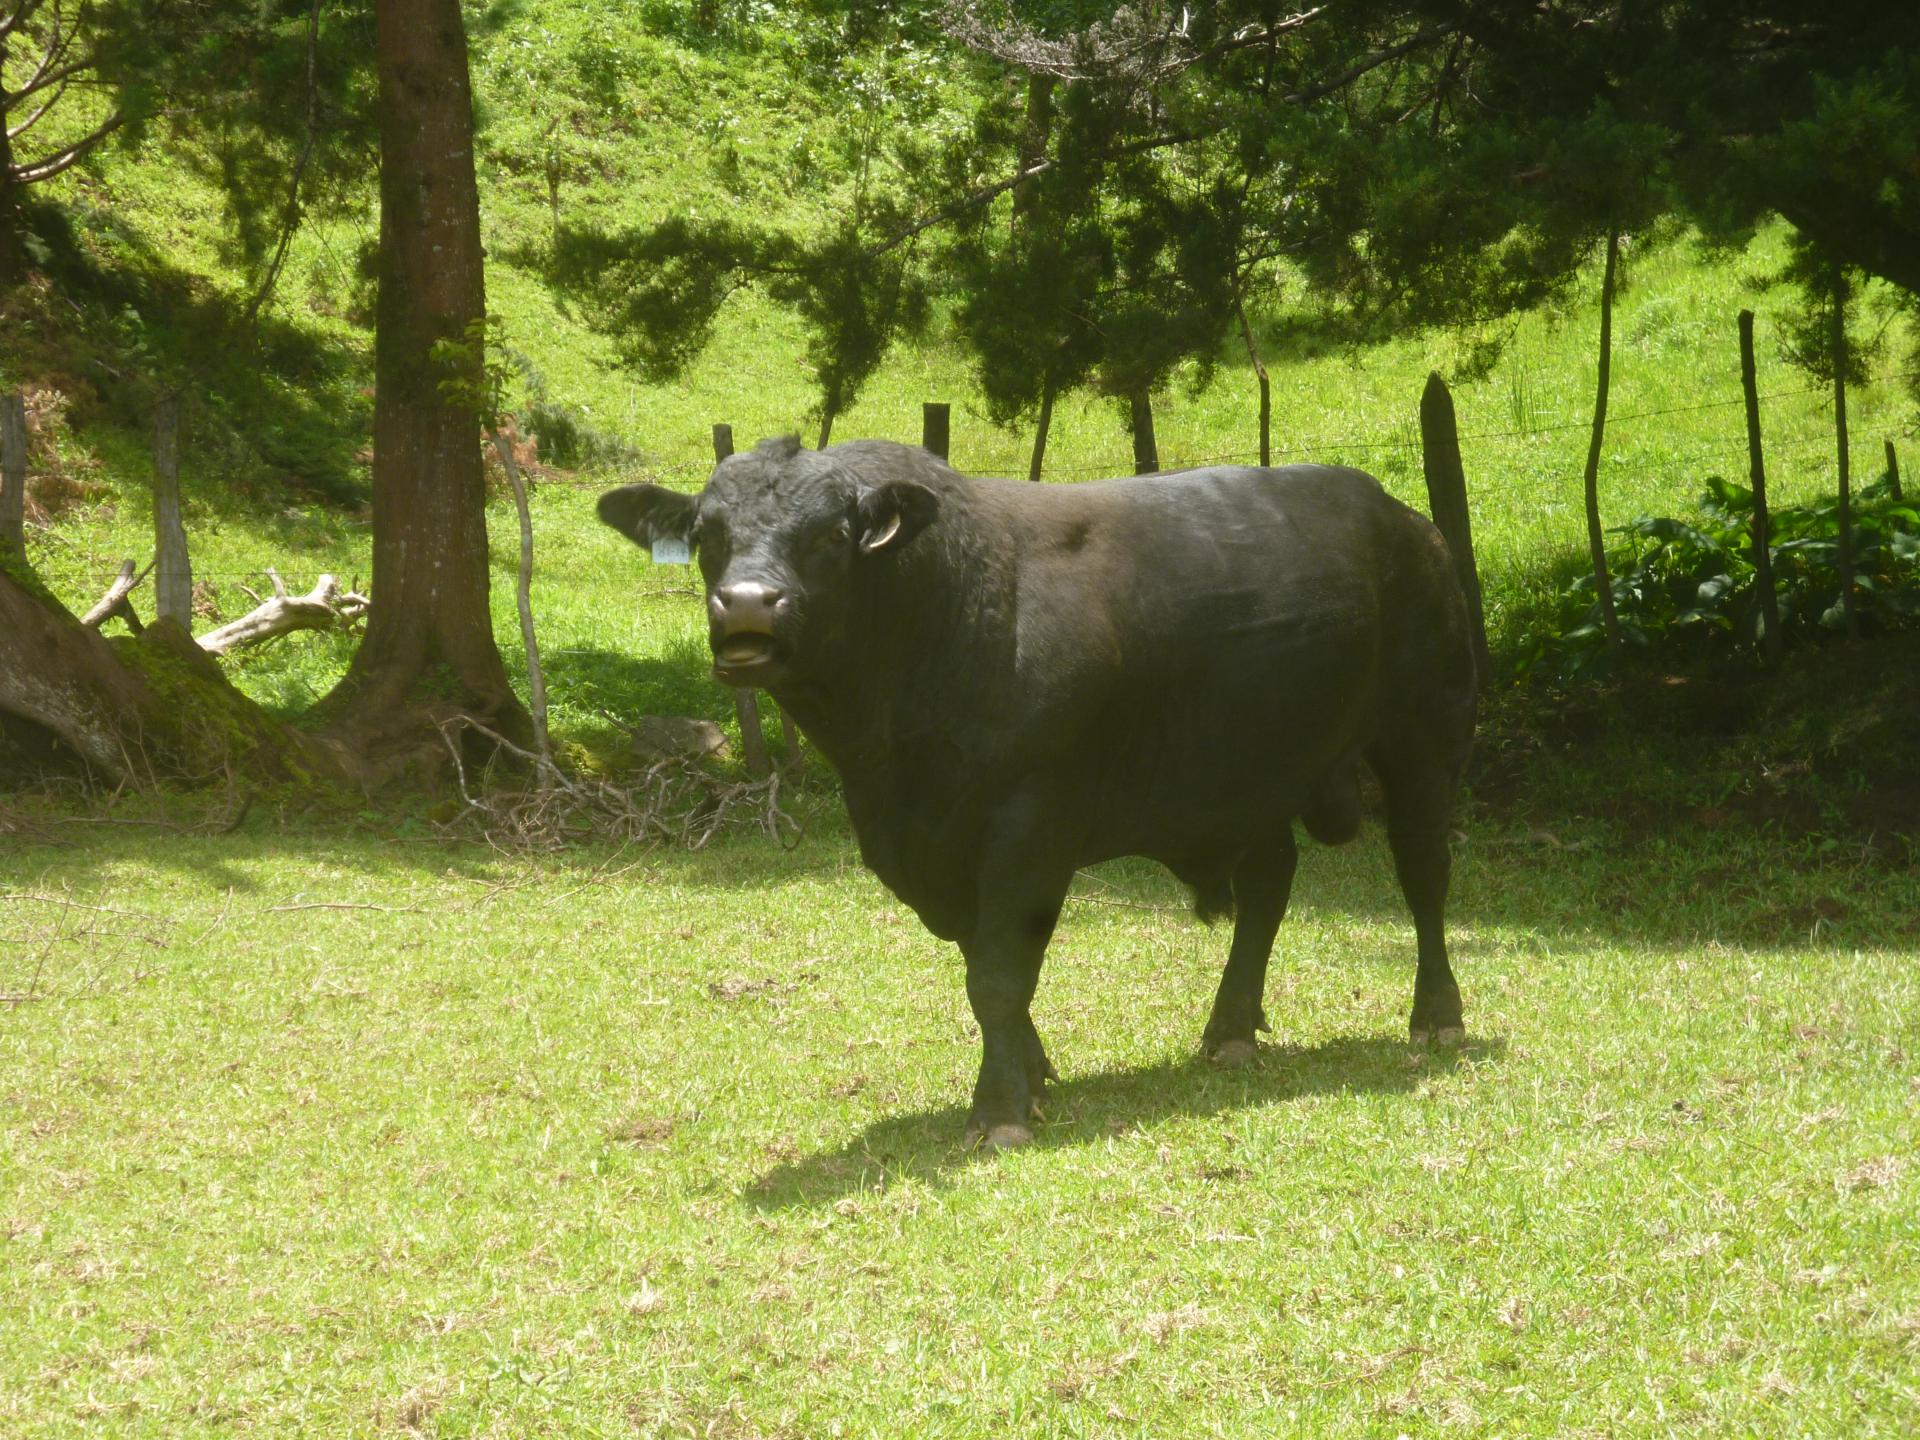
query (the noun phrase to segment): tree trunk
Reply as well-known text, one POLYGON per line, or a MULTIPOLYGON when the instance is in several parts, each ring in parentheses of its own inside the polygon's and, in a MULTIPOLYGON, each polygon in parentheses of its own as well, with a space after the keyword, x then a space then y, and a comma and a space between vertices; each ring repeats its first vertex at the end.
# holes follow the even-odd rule
POLYGON ((1033 482, 1040 482, 1049 435, 1054 405, 1054 392, 1050 384, 1043 390, 1036 425, 1035 436, 1031 453, 1028 479, 1033 482))
POLYGON ((1259 419, 1259 462, 1262 467, 1271 465, 1271 389, 1270 376, 1264 364, 1242 299, 1236 297, 1235 307, 1243 338, 1257 377, 1260 398, 1259 419))
POLYGON ((496 452, 512 489, 520 530, 519 564, 516 587, 516 600, 528 673, 529 703, 535 752, 545 767, 552 767, 552 755, 549 739, 544 675, 540 659, 530 593, 533 562, 533 534, 528 491, 513 452, 511 440, 497 430, 491 430, 488 437, 496 452))
POLYGON ((1598 499, 1598 467, 1604 439, 1610 384, 1611 321, 1620 238, 1617 230, 1609 232, 1602 289, 1597 392, 1584 480, 1584 488, 1588 538, 1599 605, 1608 646, 1617 650, 1621 641, 1605 554, 1598 499))
POLYGON ((528 716, 510 687, 491 626, 480 425, 469 397, 480 389, 482 357, 472 335, 485 310, 467 53, 459 0, 377 0, 375 8, 381 154, 381 232, 375 366, 372 601, 367 632, 344 679, 327 701, 334 731, 359 743, 413 743, 426 725, 463 713, 522 744, 530 738, 528 716), (437 341, 455 341, 463 356, 452 362, 431 353, 437 341), (466 397, 442 393, 446 380, 463 380, 466 397))
MULTIPOLYGON (((1020 169, 1023 174, 1046 157, 1050 144, 1055 76, 1034 72, 1029 74, 1025 114, 1019 154, 1020 169)), ((1035 205, 1037 192, 1036 180, 1028 179, 1016 184, 1013 191, 1011 228, 1013 235, 1018 236, 1035 205)))
POLYGON ((1132 435, 1136 475, 1156 472, 1160 468, 1150 395, 1143 390, 1130 396, 1130 426, 1132 435))
POLYGON ((342 748, 275 722, 230 685, 216 663, 173 621, 157 621, 139 637, 110 642, 72 617, 21 565, 0 568, 0 712, 28 720, 55 734, 95 771, 117 781, 145 784, 160 780, 203 781, 237 773, 268 782, 349 782, 359 777, 358 761, 342 748))

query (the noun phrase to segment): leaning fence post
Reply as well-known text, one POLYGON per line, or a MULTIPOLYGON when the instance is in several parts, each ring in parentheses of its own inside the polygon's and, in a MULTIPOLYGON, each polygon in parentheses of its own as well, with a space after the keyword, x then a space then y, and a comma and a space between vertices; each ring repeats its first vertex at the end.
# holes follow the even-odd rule
POLYGON ((923 402, 923 448, 944 462, 949 459, 950 439, 950 404, 943 402, 923 402))
POLYGON ((1473 547, 1465 481, 1454 407, 1448 387, 1438 372, 1430 372, 1420 406, 1423 462, 1432 519, 1448 545, 1466 602, 1476 664, 1483 683, 1491 676, 1491 666, 1481 589, 1473 547))
MULTIPOLYGON (((750 776, 761 777, 769 773, 770 768, 755 692, 748 687, 733 689, 733 699, 742 739, 743 757, 750 776)), ((712 429, 713 445, 716 464, 734 453, 731 425, 715 424, 712 429)))
POLYGON ((153 510, 156 560, 154 575, 156 616, 163 619, 170 618, 192 633, 192 575, 180 501, 178 432, 179 412, 178 396, 170 393, 160 397, 155 409, 153 441, 154 488, 153 510))
POLYGON ((1762 608, 1763 654, 1769 665, 1778 661, 1782 645, 1776 589, 1771 571, 1770 544, 1770 524, 1761 436, 1753 337, 1754 313, 1743 309, 1738 316, 1742 381, 1745 398, 1750 484, 1754 497, 1752 539, 1755 582, 1762 608))
POLYGON ((1896 449, 1892 438, 1887 438, 1884 443, 1889 487, 1891 499, 1898 503, 1903 499, 1899 467, 1896 449))
POLYGON ((0 550, 9 550, 24 558, 24 508, 27 467, 27 430, 23 399, 20 393, 12 392, 0 398, 0 550))

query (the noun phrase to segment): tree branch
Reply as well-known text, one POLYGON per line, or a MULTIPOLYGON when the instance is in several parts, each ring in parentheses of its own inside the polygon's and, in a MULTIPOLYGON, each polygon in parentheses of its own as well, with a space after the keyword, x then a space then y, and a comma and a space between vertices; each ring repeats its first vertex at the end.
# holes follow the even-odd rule
POLYGON ((107 619, 118 613, 133 632, 138 635, 143 627, 132 609, 128 598, 153 568, 152 564, 136 574, 136 562, 130 558, 125 560, 117 577, 103 597, 81 619, 82 627, 96 630, 107 619))
POLYGON ((370 606, 367 597, 354 593, 342 592, 334 575, 322 574, 309 594, 298 597, 287 595, 279 576, 270 571, 277 593, 247 615, 196 638, 197 645, 209 654, 220 655, 298 629, 324 629, 342 627, 363 616, 370 606))
POLYGON ((9 127, 7 131, 7 137, 10 141, 25 133, 47 113, 60 99, 67 92, 68 83, 63 81, 50 97, 26 119, 15 126, 9 127))
POLYGON ((62 82, 73 76, 93 69, 96 63, 95 58, 90 55, 38 75, 23 88, 9 93, 9 99, 16 102, 27 99, 49 86, 62 82))
POLYGON ((42 7, 44 0, 19 0, 13 11, 0 21, 0 42, 22 29, 42 7))
MULTIPOLYGON (((870 257, 883 255, 934 227, 959 218, 1028 180, 1056 168, 1054 160, 1044 159, 1022 169, 1011 176, 978 189, 879 242, 864 252, 870 257)), ((1188 143, 1217 133, 1225 126, 1218 126, 1204 131, 1182 131, 1151 137, 1115 148, 1098 157, 1103 162, 1188 143)))
POLYGON ((1266 27, 1246 26, 1211 47, 1194 55, 1192 63, 1202 63, 1238 50, 1270 45, 1281 35, 1304 26, 1322 14, 1328 8, 1325 4, 1295 14, 1266 27))
POLYGON ((124 115, 117 112, 90 134, 57 154, 32 165, 14 167, 12 177, 15 183, 23 185, 42 182, 59 174, 83 157, 124 123, 124 115))
POLYGON ((1298 105, 1308 103, 1339 91, 1373 70, 1422 48, 1426 48, 1454 34, 1458 27, 1451 23, 1426 29, 1393 46, 1370 53, 1337 77, 1315 84, 1283 97, 1281 103, 1298 105))
POLYGON ((48 33, 39 62, 24 88, 16 94, 23 95, 32 93, 51 67, 58 64, 72 47, 77 31, 63 29, 63 20, 56 5, 54 22, 48 33))

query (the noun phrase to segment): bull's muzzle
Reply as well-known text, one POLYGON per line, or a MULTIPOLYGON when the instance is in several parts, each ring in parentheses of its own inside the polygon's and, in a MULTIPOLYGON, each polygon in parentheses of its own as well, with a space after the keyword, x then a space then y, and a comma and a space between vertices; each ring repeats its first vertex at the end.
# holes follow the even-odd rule
POLYGON ((710 641, 715 657, 715 676, 724 683, 746 685, 754 683, 754 672, 766 666, 772 658, 774 625, 783 595, 778 589, 756 582, 741 582, 717 587, 709 594, 710 641))

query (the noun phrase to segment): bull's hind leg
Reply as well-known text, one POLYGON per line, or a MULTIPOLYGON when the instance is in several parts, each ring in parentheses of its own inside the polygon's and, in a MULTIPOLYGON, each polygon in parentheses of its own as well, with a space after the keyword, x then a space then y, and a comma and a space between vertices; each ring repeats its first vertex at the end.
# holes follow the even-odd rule
POLYGON ((1269 1030, 1263 1007, 1265 979, 1277 928, 1284 916, 1297 863, 1297 847, 1290 828, 1271 841, 1252 847, 1238 862, 1232 880, 1236 920, 1230 951, 1202 1043, 1206 1054, 1225 1066, 1244 1065, 1255 1056, 1255 1032, 1269 1030))
POLYGON ((1455 782, 1453 768, 1441 763, 1380 755, 1371 760, 1386 797, 1389 841, 1398 877, 1413 917, 1417 942, 1417 971, 1409 1033, 1414 1041, 1456 1046, 1465 1037, 1461 995, 1448 961, 1444 929, 1444 910, 1450 881, 1449 820, 1455 782))

